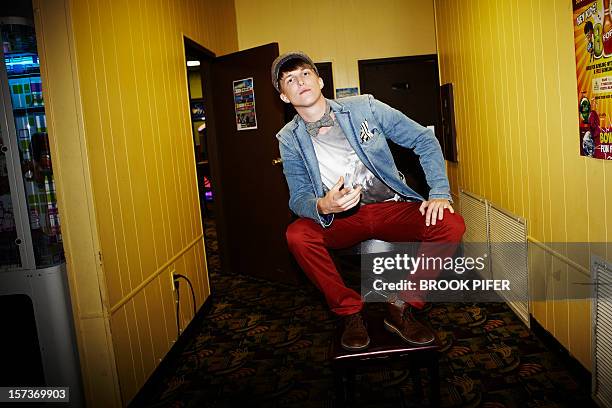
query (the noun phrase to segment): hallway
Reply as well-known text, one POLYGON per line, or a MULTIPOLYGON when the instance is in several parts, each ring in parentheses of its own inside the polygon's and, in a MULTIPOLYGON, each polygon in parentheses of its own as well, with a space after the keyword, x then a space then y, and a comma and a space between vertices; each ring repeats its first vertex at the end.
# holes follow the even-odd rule
MULTIPOLYGON (((336 325, 336 318, 329 313, 321 296, 311 284, 299 289, 242 275, 228 276, 220 272, 214 224, 206 225, 207 254, 211 277, 212 295, 179 342, 134 400, 130 407, 233 407, 238 405, 274 407, 335 407, 334 383, 328 353, 336 325)), ((441 403, 443 407, 471 407, 480 406, 492 408, 536 406, 543 407, 590 407, 589 390, 572 377, 556 356, 546 348, 538 338, 526 328, 505 304, 481 304, 477 306, 447 303, 435 305, 428 313, 428 317, 445 346, 440 357, 441 403)), ((412 396, 414 385, 407 371, 401 367, 391 367, 360 376, 357 399, 364 407, 413 407, 428 406, 428 402, 412 396)))

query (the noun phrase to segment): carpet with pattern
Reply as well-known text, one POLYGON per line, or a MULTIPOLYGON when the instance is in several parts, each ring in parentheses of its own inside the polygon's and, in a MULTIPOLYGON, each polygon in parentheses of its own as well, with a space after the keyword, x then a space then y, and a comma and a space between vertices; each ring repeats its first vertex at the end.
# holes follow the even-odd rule
MULTIPOLYGON (((244 275, 227 275, 220 270, 214 224, 210 223, 206 227, 208 263, 213 293, 208 307, 200 311, 201 316, 194 320, 181 349, 169 354, 171 360, 164 362, 132 403, 132 407, 314 407, 338 407, 334 389, 333 375, 329 361, 329 352, 338 319, 328 311, 323 298, 311 284, 301 288, 257 279, 244 275)), ((572 377, 556 356, 541 343, 504 303, 476 304, 444 303, 435 305, 422 315, 436 332, 444 346, 440 354, 441 406, 499 408, 522 407, 592 407, 588 390, 572 377)), ((388 367, 358 376, 357 396, 358 407, 416 407, 429 406, 429 400, 415 397, 412 377, 401 367, 388 367)), ((427 376, 422 374, 422 380, 426 387, 427 376)))

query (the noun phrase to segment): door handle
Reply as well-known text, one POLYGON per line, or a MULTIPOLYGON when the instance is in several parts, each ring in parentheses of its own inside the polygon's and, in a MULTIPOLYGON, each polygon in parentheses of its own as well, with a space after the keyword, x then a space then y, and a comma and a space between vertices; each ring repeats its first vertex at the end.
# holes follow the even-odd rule
POLYGON ((272 160, 272 165, 277 165, 282 164, 283 161, 280 157, 272 160))
POLYGON ((391 86, 392 90, 398 90, 403 91, 410 90, 410 84, 407 82, 396 82, 398 83, 393 83, 391 86))

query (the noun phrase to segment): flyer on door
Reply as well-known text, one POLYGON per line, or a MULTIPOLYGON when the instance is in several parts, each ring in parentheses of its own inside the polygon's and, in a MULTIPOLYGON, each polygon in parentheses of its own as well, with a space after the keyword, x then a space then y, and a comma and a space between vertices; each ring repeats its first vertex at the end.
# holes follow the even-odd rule
POLYGON ((236 118, 237 130, 242 130, 257 129, 257 123, 255 107, 255 102, 253 82, 253 77, 244 79, 233 81, 233 86, 235 110, 236 118))

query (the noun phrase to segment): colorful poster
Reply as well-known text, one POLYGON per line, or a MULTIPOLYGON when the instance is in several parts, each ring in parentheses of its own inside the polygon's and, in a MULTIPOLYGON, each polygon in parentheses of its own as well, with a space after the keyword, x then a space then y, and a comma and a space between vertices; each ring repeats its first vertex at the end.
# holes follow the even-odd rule
POLYGON ((610 0, 573 0, 574 36, 578 93, 579 141, 581 155, 601 159, 612 159, 612 16, 610 10, 610 0))
POLYGON ((338 99, 351 96, 355 96, 358 95, 358 89, 357 87, 354 87, 350 88, 337 88, 336 91, 336 98, 338 99))
POLYGON ((242 130, 257 129, 257 123, 255 107, 255 103, 253 81, 253 77, 234 81, 233 82, 234 100, 236 120, 237 129, 238 131, 242 130))

